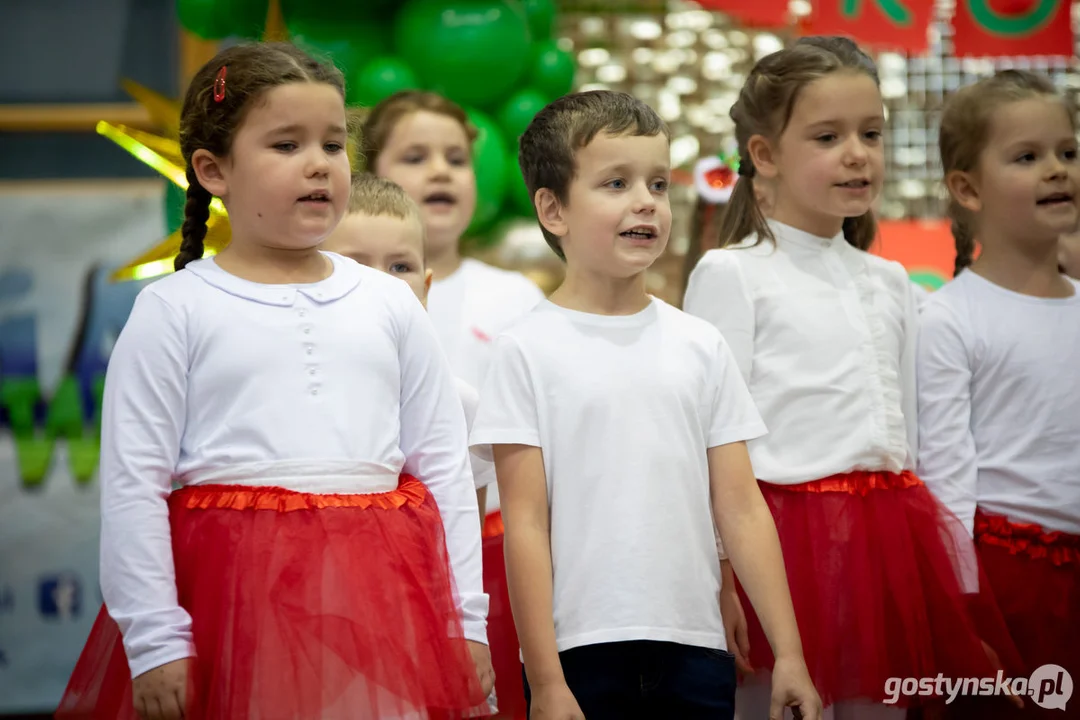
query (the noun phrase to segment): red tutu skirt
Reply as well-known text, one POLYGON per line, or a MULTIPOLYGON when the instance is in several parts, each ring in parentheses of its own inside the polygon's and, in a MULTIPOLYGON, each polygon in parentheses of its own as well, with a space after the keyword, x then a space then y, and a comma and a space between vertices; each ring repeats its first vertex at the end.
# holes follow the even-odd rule
POLYGON ((496 678, 495 693, 500 717, 524 720, 527 716, 527 707, 524 694, 522 667, 519 654, 520 649, 510 605, 504 555, 504 529, 501 513, 497 511, 486 516, 483 531, 484 588, 490 599, 487 630, 493 666, 496 678))
POLYGON ((1080 682, 1080 536, 1061 532, 1046 532, 1039 525, 1011 523, 1006 517, 978 510, 975 521, 975 537, 981 561, 1002 613, 1021 654, 1026 674, 1043 665, 1052 664, 1065 668, 1076 682, 1080 682))
MULTIPOLYGON (((982 577, 977 595, 964 595, 958 568, 974 562, 974 548, 961 546, 968 536, 955 516, 944 508, 914 474, 854 472, 792 487, 759 483, 776 523, 808 670, 825 705, 847 700, 885 701, 886 681, 890 678, 994 677, 997 669, 989 659, 982 642, 994 649, 1007 670, 1017 668, 1019 658, 982 577)), ((774 659, 760 623, 741 588, 739 590, 747 617, 752 666, 771 669, 774 659)), ((937 698, 901 697, 898 706, 941 701, 937 698)))
MULTIPOLYGON (((179 602, 191 615, 196 657, 189 672, 187 718, 214 720, 308 720, 424 717, 451 718, 482 714, 485 705, 456 609, 441 519, 434 499, 419 481, 404 475, 397 490, 379 494, 333 495, 299 493, 277 488, 228 486, 189 486, 170 495, 169 508, 179 602)), ((117 625, 102 609, 55 717, 134 720, 131 677, 117 625)))

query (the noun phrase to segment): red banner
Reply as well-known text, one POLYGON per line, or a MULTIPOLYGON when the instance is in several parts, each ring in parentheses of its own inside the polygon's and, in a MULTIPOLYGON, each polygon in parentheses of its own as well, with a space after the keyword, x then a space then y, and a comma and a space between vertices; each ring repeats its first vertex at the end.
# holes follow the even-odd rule
POLYGON ((888 49, 919 53, 928 50, 928 29, 933 13, 934 0, 814 0, 807 34, 820 35, 842 35, 850 37, 860 44, 873 46, 877 49, 888 49))
POLYGON ((954 55, 963 57, 1072 56, 1075 46, 1070 20, 1071 1, 1067 0, 957 0, 957 8, 953 19, 954 35, 954 55))
POLYGON ((788 26, 791 20, 789 9, 789 0, 697 0, 704 9, 722 12, 740 21, 748 26, 771 28, 788 26))

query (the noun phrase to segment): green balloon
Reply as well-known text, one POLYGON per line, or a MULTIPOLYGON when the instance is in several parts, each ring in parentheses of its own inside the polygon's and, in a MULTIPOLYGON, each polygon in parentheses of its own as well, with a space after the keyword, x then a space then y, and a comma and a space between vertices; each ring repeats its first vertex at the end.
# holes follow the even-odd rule
POLYGON ((185 218, 186 190, 167 180, 164 195, 164 205, 167 234, 171 234, 180 229, 185 218))
POLYGON ((514 155, 516 155, 516 146, 521 136, 537 113, 547 105, 547 100, 544 95, 534 89, 525 89, 511 96, 500 108, 497 115, 500 127, 511 147, 515 148, 514 155))
POLYGON ((299 47, 320 60, 331 61, 347 78, 357 72, 372 59, 388 52, 390 44, 386 28, 376 21, 364 22, 326 24, 299 22, 288 25, 290 40, 299 47))
POLYGON ((350 106, 371 107, 398 91, 420 88, 419 83, 411 68, 397 57, 384 56, 376 58, 363 67, 360 71, 350 78, 347 84, 347 101, 350 106))
POLYGON ((530 57, 530 36, 528 22, 518 0, 410 0, 400 11, 395 28, 395 41, 398 53, 415 71, 424 86, 461 104, 487 107, 497 102, 520 83, 527 71, 530 57))
POLYGON ((573 86, 576 65, 572 54, 559 48, 556 41, 550 40, 537 45, 533 54, 529 79, 530 84, 545 95, 548 100, 553 100, 570 92, 573 86))
POLYGON ((554 33, 556 10, 554 0, 521 0, 529 25, 532 38, 535 42, 550 39, 554 33))
POLYGON ((504 139, 497 125, 487 116, 475 110, 468 110, 468 117, 478 134, 473 146, 473 160, 477 189, 477 202, 472 221, 465 234, 470 235, 480 232, 496 219, 505 196, 508 165, 504 139))
POLYGON ((181 24, 186 30, 203 39, 217 40, 232 36, 255 38, 260 37, 265 27, 269 6, 269 0, 177 0, 177 12, 181 24))

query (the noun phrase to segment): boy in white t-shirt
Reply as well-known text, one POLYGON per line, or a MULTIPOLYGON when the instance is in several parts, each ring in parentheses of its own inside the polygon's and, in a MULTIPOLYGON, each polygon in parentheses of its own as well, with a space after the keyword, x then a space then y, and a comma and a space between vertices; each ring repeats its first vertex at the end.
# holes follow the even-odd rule
MULTIPOLYGON (((324 242, 322 248, 348 257, 360 263, 398 277, 407 283, 425 307, 432 280, 432 270, 426 267, 424 249, 424 227, 419 210, 403 189, 393 182, 368 174, 360 174, 353 179, 348 209, 340 223, 324 242)), ((480 510, 480 519, 483 526, 487 488, 494 483, 495 477, 490 448, 474 446, 470 455, 480 510)), ((479 401, 477 390, 461 378, 456 379, 467 423, 471 429, 479 401)))
POLYGON ((546 239, 568 266, 563 286, 498 338, 470 441, 493 446, 506 532, 506 558, 511 601, 521 644, 531 716, 535 718, 732 718, 736 680, 718 604, 721 574, 715 542, 716 528, 781 661, 773 678, 773 707, 798 706, 805 718, 820 718, 821 704, 806 671, 773 519, 758 489, 744 442, 766 432, 722 336, 713 327, 646 294, 644 274, 665 248, 670 232, 669 131, 652 109, 628 94, 600 91, 566 95, 540 112, 520 140, 520 163, 546 239))

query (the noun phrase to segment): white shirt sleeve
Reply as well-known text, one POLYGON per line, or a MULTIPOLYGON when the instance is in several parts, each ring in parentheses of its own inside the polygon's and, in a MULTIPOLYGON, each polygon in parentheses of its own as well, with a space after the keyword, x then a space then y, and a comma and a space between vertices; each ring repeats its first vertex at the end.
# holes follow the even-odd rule
POLYGON ((513 338, 503 335, 496 340, 492 360, 481 395, 474 429, 470 441, 473 446, 481 444, 518 444, 541 447, 536 394, 526 358, 521 348, 513 338))
POLYGON ((968 351, 959 322, 948 309, 937 303, 927 303, 922 313, 917 355, 918 377, 918 418, 921 441, 919 454, 918 473, 928 487, 962 522, 968 533, 972 534, 976 507, 978 466, 975 442, 971 429, 971 387, 972 373, 968 351))
POLYGON ((755 316, 753 302, 746 287, 739 263, 733 255, 738 250, 713 250, 704 254, 690 275, 682 308, 688 313, 704 319, 721 331, 745 383, 750 381, 753 357, 755 330, 755 316))
POLYGON ((757 438, 766 434, 766 428, 726 341, 721 337, 718 341, 710 375, 714 383, 710 425, 707 440, 708 448, 757 438))
MULTIPOLYGON (((492 484, 495 480, 495 475, 492 450, 490 445, 478 445, 470 449, 470 460, 475 488, 479 490, 492 484)), ((469 384, 458 378, 457 386, 465 416, 467 432, 471 435, 479 402, 479 396, 476 390, 469 384)))
POLYGON ((133 678, 161 665, 194 655, 190 616, 178 603, 167 503, 185 424, 188 356, 183 318, 151 289, 141 291, 111 354, 103 398, 100 469, 101 485, 101 523, 100 578, 105 605, 121 631, 133 678))
POLYGON ((916 295, 914 284, 906 279, 906 270, 905 274, 904 315, 904 340, 900 365, 902 398, 901 403, 905 421, 909 451, 908 469, 914 470, 917 466, 919 449, 919 431, 917 377, 916 361, 920 316, 919 300, 916 295))
POLYGON ((398 351, 401 371, 400 422, 400 446, 405 458, 404 471, 423 481, 436 501, 443 521, 447 548, 455 586, 460 599, 465 638, 487 645, 486 628, 488 597, 483 591, 479 514, 469 459, 466 428, 462 406, 449 365, 439 345, 433 326, 419 302, 402 283, 397 299, 403 327, 398 351))

